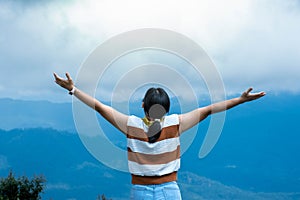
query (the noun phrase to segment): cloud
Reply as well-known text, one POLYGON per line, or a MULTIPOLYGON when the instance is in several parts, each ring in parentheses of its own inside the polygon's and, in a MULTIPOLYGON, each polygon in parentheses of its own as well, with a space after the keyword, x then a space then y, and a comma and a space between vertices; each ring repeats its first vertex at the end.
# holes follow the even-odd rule
POLYGON ((86 168, 95 168, 99 169, 100 167, 100 166, 91 162, 85 161, 83 163, 79 164, 76 166, 76 170, 82 170, 86 168))
MULTIPOLYGON (((300 78, 300 40, 298 36, 300 32, 298 24, 300 20, 299 2, 295 0, 274 0, 253 1, 248 0, 240 1, 236 0, 224 1, 209 0, 165 1, 142 1, 138 0, 126 1, 108 0, 98 1, 90 0, 80 1, 76 0, 71 2, 51 1, 31 1, 27 3, 20 1, 0 1, 0 28, 0 47, 1 70, 0 79, 1 93, 0 97, 6 97, 32 99, 46 99, 56 101, 62 101, 69 100, 68 96, 54 84, 51 73, 55 71, 61 74, 68 70, 74 77, 83 61, 94 48, 109 38, 120 33, 134 29, 151 27, 167 29, 179 32, 189 37, 201 45, 212 59, 221 73, 228 94, 239 93, 249 86, 275 92, 289 92, 300 93, 300 85, 296 83, 300 78)), ((197 82, 191 80, 193 87, 197 87, 197 82)), ((205 91, 204 86, 201 91, 205 91)))
POLYGON ((46 187, 47 190, 70 190, 72 189, 70 185, 66 183, 58 183, 52 184, 54 183, 48 183, 46 187))
POLYGON ((271 91, 275 92, 286 91, 299 93, 300 87, 296 84, 300 77, 300 69, 299 65, 300 61, 300 40, 297 36, 300 32, 298 24, 300 20, 299 3, 296 1, 276 1, 271 3, 270 1, 263 1, 253 5, 249 13, 246 25, 239 30, 239 35, 222 50, 215 54, 216 61, 224 78, 225 84, 232 88, 228 90, 232 90, 246 86, 246 84, 271 91))
MULTIPOLYGON (((98 165, 94 163, 86 161, 82 162, 82 163, 77 165, 75 168, 77 170, 84 170, 97 169, 101 169, 100 165, 98 165)), ((113 174, 110 173, 106 171, 102 173, 103 177, 108 178, 112 178, 114 177, 113 174)))
POLYGON ((227 165, 226 164, 225 168, 232 169, 236 169, 238 167, 235 165, 229 165, 231 164, 227 165))
POLYGON ((91 185, 71 185, 68 183, 59 182, 57 183, 47 183, 46 188, 46 190, 62 190, 66 191, 75 190, 86 188, 91 188, 91 185))
POLYGON ((9 163, 6 156, 2 155, 0 155, 0 170, 4 170, 10 167, 9 163))
POLYGON ((84 51, 92 47, 84 48, 89 42, 82 42, 84 39, 77 29, 71 27, 64 19, 62 11, 59 7, 59 3, 47 3, 50 5, 36 4, 24 5, 17 2, 1 1, 0 24, 1 30, 5 30, 0 33, 1 72, 0 76, 1 80, 1 86, 6 89, 1 93, 1 97, 5 97, 37 99, 51 99, 51 94, 57 89, 53 83, 52 71, 69 71, 74 74, 83 57, 89 52, 84 51))

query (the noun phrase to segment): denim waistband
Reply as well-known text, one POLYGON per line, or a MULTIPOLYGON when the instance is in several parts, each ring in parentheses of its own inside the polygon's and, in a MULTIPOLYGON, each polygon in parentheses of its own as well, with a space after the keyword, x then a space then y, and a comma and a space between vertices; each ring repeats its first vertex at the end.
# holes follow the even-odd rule
POLYGON ((133 184, 131 185, 135 187, 139 187, 148 188, 146 187, 150 188, 154 188, 166 186, 171 185, 177 185, 177 181, 170 181, 172 182, 167 182, 159 184, 142 185, 137 184, 133 184))

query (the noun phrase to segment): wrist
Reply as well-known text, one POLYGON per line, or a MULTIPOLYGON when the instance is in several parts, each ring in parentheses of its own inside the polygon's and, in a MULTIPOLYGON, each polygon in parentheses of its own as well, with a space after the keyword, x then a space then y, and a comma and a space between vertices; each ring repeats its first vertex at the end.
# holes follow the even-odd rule
POLYGON ((241 97, 239 97, 238 100, 240 104, 247 102, 247 100, 245 98, 241 97))
POLYGON ((69 94, 72 95, 75 93, 76 89, 76 87, 74 85, 70 91, 69 89, 69 94))

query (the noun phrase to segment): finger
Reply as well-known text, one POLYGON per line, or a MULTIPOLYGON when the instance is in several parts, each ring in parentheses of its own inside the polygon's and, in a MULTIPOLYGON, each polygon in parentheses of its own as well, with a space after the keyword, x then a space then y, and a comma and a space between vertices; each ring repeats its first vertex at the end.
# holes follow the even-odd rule
POLYGON ((257 95, 262 96, 266 94, 266 93, 262 91, 257 93, 252 93, 255 95, 257 95))
POLYGON ((261 96, 263 96, 267 94, 263 91, 261 92, 260 93, 261 96))
POLYGON ((67 71, 66 76, 69 81, 72 80, 69 73, 67 71))
POLYGON ((263 97, 265 94, 265 92, 258 92, 260 93, 256 93, 249 95, 251 96, 255 99, 263 97))
POLYGON ((246 92, 246 94, 249 94, 253 89, 251 86, 246 92))
POLYGON ((53 74, 56 80, 57 81, 63 79, 60 77, 54 72, 53 74))

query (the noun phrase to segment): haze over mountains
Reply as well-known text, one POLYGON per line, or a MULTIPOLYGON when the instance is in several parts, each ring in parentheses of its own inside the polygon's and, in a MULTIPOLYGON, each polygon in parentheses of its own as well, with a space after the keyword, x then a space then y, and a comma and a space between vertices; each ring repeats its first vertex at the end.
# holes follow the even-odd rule
MULTIPOLYGON (((182 156, 182 165, 179 175, 179 183, 182 191, 183 199, 300 199, 300 159, 299 155, 300 129, 299 124, 300 112, 300 96, 292 95, 276 96, 272 94, 261 101, 248 103, 227 112, 225 124, 221 137, 214 149, 208 156, 200 160, 198 154, 204 135, 209 123, 209 119, 200 124, 197 135, 189 149, 182 156)), ((0 177, 6 176, 11 168, 18 175, 24 175, 31 176, 35 174, 44 174, 47 180, 47 187, 42 199, 96 199, 97 194, 104 193, 107 197, 115 199, 127 199, 129 195, 130 183, 130 174, 116 171, 105 166, 90 155, 81 142, 76 132, 72 116, 71 103, 54 103, 43 101, 24 101, 8 99, 0 99, 0 177)), ((115 134, 110 140, 126 145, 126 140, 115 134)), ((107 127, 110 131, 112 127, 107 127)))

